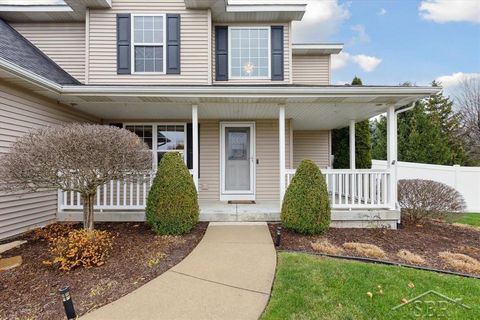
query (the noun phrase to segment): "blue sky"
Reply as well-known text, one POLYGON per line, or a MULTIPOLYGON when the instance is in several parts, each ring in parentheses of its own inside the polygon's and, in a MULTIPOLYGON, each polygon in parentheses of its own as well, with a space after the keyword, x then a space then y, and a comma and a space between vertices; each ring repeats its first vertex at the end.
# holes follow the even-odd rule
POLYGON ((294 42, 341 42, 345 44, 344 52, 334 60, 332 84, 337 84, 351 81, 354 75, 360 76, 365 84, 384 84, 395 85, 408 81, 421 85, 429 84, 433 79, 441 79, 447 91, 453 90, 463 78, 480 78, 480 0, 355 0, 351 1, 333 0, 310 0, 304 22, 296 23, 295 27, 294 42))

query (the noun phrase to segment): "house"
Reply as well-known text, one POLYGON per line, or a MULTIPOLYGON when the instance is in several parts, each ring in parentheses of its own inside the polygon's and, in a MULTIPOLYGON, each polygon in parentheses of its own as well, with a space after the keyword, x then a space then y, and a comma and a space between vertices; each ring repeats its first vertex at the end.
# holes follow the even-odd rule
MULTIPOLYGON (((152 171, 166 152, 181 152, 198 189, 202 220, 226 221, 278 220, 282 198, 299 162, 305 158, 313 159, 323 170, 331 197, 333 225, 343 227, 382 225, 395 228, 400 216, 396 201, 396 111, 401 107, 437 92, 439 88, 386 86, 340 86, 331 84, 331 57, 342 51, 342 44, 314 43, 294 43, 292 39, 292 22, 302 20, 307 5, 301 0, 57 0, 41 0, 29 5, 0 4, 0 152, 7 152, 14 139, 33 128, 69 121, 87 121, 123 127, 134 132, 148 144, 153 154, 152 171), (331 129, 350 126, 350 140, 354 142, 355 123, 386 112, 388 116, 388 167, 384 170, 355 170, 355 143, 350 144, 351 168, 347 170, 332 169, 331 146, 331 129)), ((42 192, 26 194, 0 194, 0 239, 52 221, 80 219, 80 196, 69 192, 42 192)), ((100 189, 96 200, 97 220, 142 220, 149 183, 113 181, 100 189)))

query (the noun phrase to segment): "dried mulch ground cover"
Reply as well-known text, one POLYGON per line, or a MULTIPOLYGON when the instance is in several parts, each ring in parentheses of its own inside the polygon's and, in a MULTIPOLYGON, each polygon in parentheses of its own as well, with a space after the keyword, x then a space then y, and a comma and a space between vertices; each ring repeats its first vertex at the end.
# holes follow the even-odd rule
MULTIPOLYGON (((456 270, 449 265, 438 254, 442 252, 447 252, 463 254, 480 261, 480 228, 465 228, 439 222, 434 222, 419 226, 406 226, 402 229, 395 230, 383 229, 375 229, 331 228, 322 236, 306 236, 282 229, 280 250, 287 250, 311 252, 317 252, 312 247, 312 243, 320 243, 316 247, 320 247, 333 254, 355 256, 362 256, 347 248, 342 244, 352 242, 376 245, 384 251, 386 255, 380 260, 385 260, 413 264, 402 260, 398 254, 400 250, 407 250, 411 253, 421 256, 425 261, 422 266, 437 268, 444 270, 469 273, 467 270, 456 270)), ((275 242, 275 236, 277 224, 269 224, 272 237, 275 242)))
POLYGON ((70 286, 77 315, 81 315, 91 310, 118 299, 161 274, 178 263, 192 251, 201 239, 207 227, 207 223, 199 223, 189 234, 178 237, 154 235, 148 227, 141 223, 97 223, 96 228, 100 230, 108 230, 115 236, 113 249, 107 262, 104 266, 87 269, 76 269, 68 273, 60 271, 51 266, 44 265, 42 261, 49 259, 47 241, 31 240, 31 235, 26 235, 20 238, 30 240, 18 248, 5 252, 2 257, 21 255, 23 259, 23 263, 20 267, 0 273, 0 319, 64 319, 65 315, 60 297, 57 290, 66 285, 70 286))

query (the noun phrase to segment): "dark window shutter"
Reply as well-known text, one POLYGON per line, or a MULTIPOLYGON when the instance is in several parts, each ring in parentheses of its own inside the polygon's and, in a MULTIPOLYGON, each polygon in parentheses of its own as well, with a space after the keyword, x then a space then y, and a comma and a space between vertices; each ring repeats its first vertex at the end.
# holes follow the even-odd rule
POLYGON ((217 81, 228 81, 228 26, 216 26, 215 31, 215 44, 216 77, 217 81))
POLYGON ((130 74, 131 72, 131 22, 131 18, 130 14, 117 14, 117 74, 130 74))
POLYGON ((272 26, 271 29, 271 80, 275 80, 279 81, 284 80, 284 31, 283 26, 272 26))
POLYGON ((167 62, 166 60, 167 67, 166 74, 180 74, 180 33, 181 35, 180 26, 180 14, 167 14, 166 18, 167 20, 166 24, 167 38, 167 50, 166 48, 167 56, 167 62))
MULTIPOLYGON (((188 169, 193 169, 193 136, 192 123, 187 123, 187 165, 188 169)), ((200 154, 200 124, 198 124, 198 134, 199 154, 200 154)), ((200 156, 199 156, 198 160, 199 172, 199 177, 200 175, 200 156)))

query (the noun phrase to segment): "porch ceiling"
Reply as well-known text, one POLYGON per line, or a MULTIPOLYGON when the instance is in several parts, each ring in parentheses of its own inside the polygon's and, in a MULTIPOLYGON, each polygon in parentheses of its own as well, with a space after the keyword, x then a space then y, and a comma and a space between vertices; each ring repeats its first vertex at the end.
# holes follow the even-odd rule
MULTIPOLYGON (((194 102, 198 105, 198 113, 200 121, 208 119, 233 120, 278 119, 279 105, 285 105, 287 119, 292 119, 294 129, 301 130, 324 130, 348 126, 350 119, 359 121, 364 120, 385 112, 389 103, 340 102, 327 98, 323 99, 318 98, 311 102, 306 103, 292 102, 287 99, 276 101, 257 99, 248 99, 234 100, 224 99, 223 103, 215 99, 200 99, 194 102)), ((132 101, 136 99, 128 98, 121 101, 97 102, 83 102, 73 107, 106 120, 129 121, 158 120, 165 119, 171 120, 178 119, 191 119, 191 103, 174 101, 165 102, 163 98, 156 102, 132 101)))

